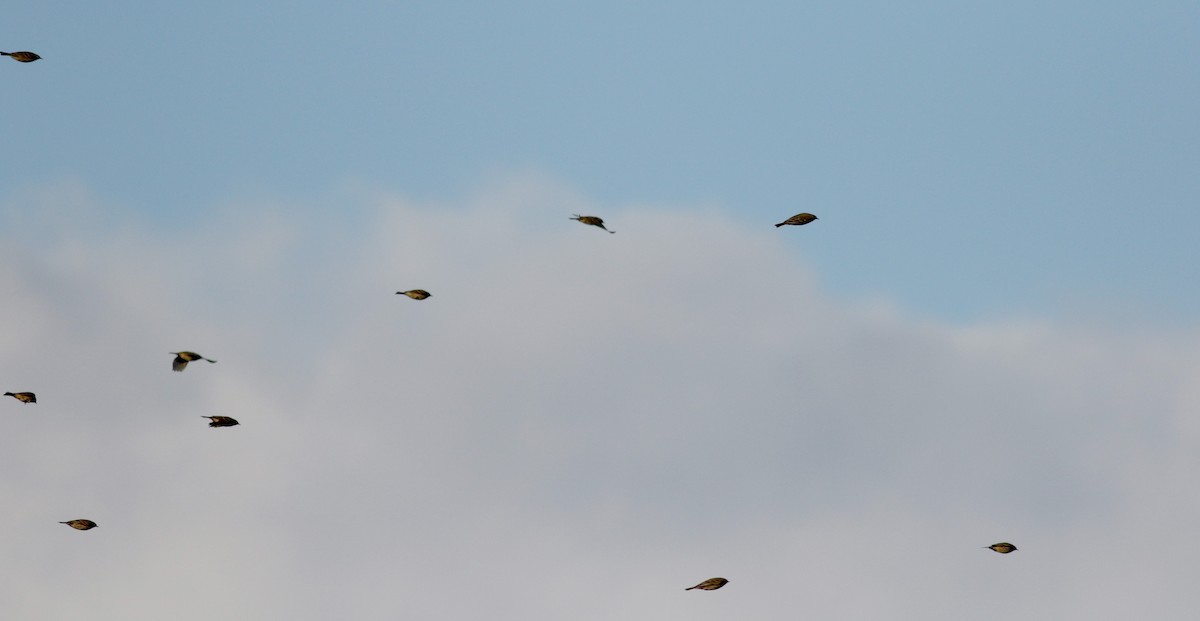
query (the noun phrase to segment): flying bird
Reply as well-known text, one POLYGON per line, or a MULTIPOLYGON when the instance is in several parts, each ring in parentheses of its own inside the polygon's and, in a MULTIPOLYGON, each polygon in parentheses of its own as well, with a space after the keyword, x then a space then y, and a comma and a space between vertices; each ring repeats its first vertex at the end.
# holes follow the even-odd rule
POLYGON ((999 542, 985 547, 986 549, 990 549, 998 553, 1007 554, 1017 550, 1016 546, 1007 542, 999 542))
POLYGON ((59 523, 68 525, 73 528, 79 530, 89 530, 98 526, 94 521, 87 519, 76 519, 68 521, 62 522, 59 523))
POLYGON ((705 590, 716 590, 726 585, 729 581, 722 577, 715 577, 704 581, 692 587, 687 588, 686 590, 698 589, 705 590))
POLYGON ((816 216, 810 213, 801 213, 791 217, 784 221, 775 225, 776 228, 786 225, 794 225, 798 226, 807 224, 818 219, 816 216))
POLYGON ((229 427, 241 424, 236 419, 226 416, 203 416, 202 418, 210 419, 209 427, 217 428, 218 427, 229 427))
POLYGON ((19 392, 15 393, 11 392, 6 392, 3 396, 11 396, 24 403, 35 403, 37 402, 35 393, 31 392, 19 392))
POLYGON ((615 231, 608 230, 604 225, 603 221, 600 217, 590 216, 582 216, 575 214, 570 220, 576 220, 586 225, 595 226, 610 233, 615 233, 615 231))
POLYGON ((420 289, 415 289, 413 290, 396 292, 396 294, 406 296, 416 300, 423 300, 431 296, 430 292, 420 289))
POLYGON ((187 366, 188 362, 199 360, 204 360, 210 363, 216 363, 216 360, 208 359, 194 352, 186 351, 179 352, 169 352, 176 356, 172 364, 173 371, 182 372, 187 366))
POLYGON ((27 63, 35 61, 41 58, 38 54, 27 51, 19 51, 15 52, 0 52, 0 55, 9 56, 18 62, 27 63))

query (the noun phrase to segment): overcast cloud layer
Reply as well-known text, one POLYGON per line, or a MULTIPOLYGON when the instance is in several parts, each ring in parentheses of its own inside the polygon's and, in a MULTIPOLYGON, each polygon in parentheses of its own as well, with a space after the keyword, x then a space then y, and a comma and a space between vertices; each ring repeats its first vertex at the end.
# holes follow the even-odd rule
POLYGON ((711 207, 600 204, 553 180, 517 175, 452 204, 419 203, 385 190, 359 188, 308 204, 235 200, 211 209, 220 215, 189 234, 166 234, 80 187, 49 188, 4 204, 0 237, 0 390, 38 392, 38 405, 0 400, 0 494, 8 576, 0 585, 6 618, 109 621, 231 619, 489 619, 497 621, 791 619, 1192 619, 1200 603, 1194 584, 1197 464, 1200 355, 1196 327, 1150 330, 1103 323, 1101 310, 1070 325, 1026 318, 954 326, 912 315, 885 300, 843 299, 826 292, 804 245, 835 222, 796 228, 746 227, 711 207), (172 374, 168 352, 191 349, 218 360, 172 374), (615 236, 568 220, 575 213, 603 215, 615 236), (682 590, 713 575, 732 580, 716 593, 682 590), (243 426, 209 430, 201 415, 234 415, 243 426), (81 533, 56 523, 85 516, 101 527, 81 533), (981 548, 1005 539, 1021 549, 1005 557, 981 548), (414 287, 434 293, 423 302, 393 294, 414 287))

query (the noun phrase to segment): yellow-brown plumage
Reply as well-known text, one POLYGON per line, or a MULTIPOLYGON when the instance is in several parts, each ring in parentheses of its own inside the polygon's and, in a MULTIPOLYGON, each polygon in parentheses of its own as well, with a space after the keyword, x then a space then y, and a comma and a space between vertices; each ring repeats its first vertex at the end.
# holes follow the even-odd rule
POLYGON ((169 352, 177 357, 172 362, 172 369, 177 372, 182 372, 187 366, 188 362, 199 360, 204 360, 210 363, 216 363, 216 360, 208 359, 194 352, 188 351, 183 351, 179 352, 169 352))
POLYGON ((716 590, 726 585, 730 581, 722 577, 715 577, 704 581, 692 587, 687 588, 686 590, 700 589, 701 590, 716 590))
POLYGON ((38 54, 27 51, 19 51, 11 53, 5 52, 0 52, 0 55, 8 56, 19 62, 26 63, 32 62, 40 59, 41 58, 38 54))
POLYGON ((31 392, 6 392, 3 396, 11 396, 23 403, 35 403, 37 402, 35 393, 31 392))
POLYGON ((611 231, 606 228, 602 219, 594 216, 581 216, 577 214, 570 219, 578 221, 586 225, 595 226, 610 233, 615 233, 615 231, 611 231))
POLYGON ((801 213, 791 217, 784 221, 775 225, 776 228, 786 225, 796 225, 798 226, 807 224, 818 219, 816 216, 810 213, 801 213))

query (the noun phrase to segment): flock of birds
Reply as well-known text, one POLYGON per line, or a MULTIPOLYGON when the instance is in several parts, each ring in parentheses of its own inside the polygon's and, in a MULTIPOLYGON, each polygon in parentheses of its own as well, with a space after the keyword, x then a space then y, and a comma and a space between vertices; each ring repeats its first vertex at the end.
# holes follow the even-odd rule
MULTIPOLYGON (((172 369, 177 372, 182 372, 190 362, 201 360, 213 363, 218 362, 191 351, 170 352, 176 356, 172 363, 172 369)), ((819 219, 813 214, 805 212, 797 214, 773 226, 778 228, 787 225, 800 226, 808 224, 819 219)), ((723 577, 713 577, 684 590, 696 589, 710 591, 720 589, 730 582, 723 577)), ((574 214, 570 219, 586 225, 597 227, 611 234, 616 233, 606 227, 601 217, 574 214)), ((8 56, 19 62, 28 63, 41 59, 38 54, 27 51, 0 52, 1 56, 8 56)), ((228 416, 204 416, 210 420, 209 428, 230 427, 240 425, 237 420, 228 416)), ((89 530, 97 527, 97 523, 89 519, 73 519, 62 523, 78 530, 89 530)), ((983 547, 1001 554, 1008 554, 1019 549, 1010 542, 1000 542, 983 547)), ((415 300, 424 300, 431 297, 431 293, 422 289, 413 289, 406 291, 397 291, 396 295, 403 295, 415 300)), ((6 392, 3 396, 11 396, 23 403, 37 403, 36 396, 34 392, 6 392)))
MULTIPOLYGON (((170 353, 176 356, 172 364, 173 371, 182 372, 189 362, 199 360, 215 363, 217 361, 206 358, 194 352, 185 351, 170 353)), ((41 59, 41 56, 33 52, 27 51, 6 52, 0 51, 0 56, 7 56, 18 62, 29 63, 41 59)), ((227 416, 205 416, 210 420, 209 427, 226 427, 238 425, 239 421, 227 416)), ((78 530, 88 530, 98 527, 97 523, 89 519, 73 519, 68 521, 60 522, 78 530)), ((3 396, 11 396, 24 404, 37 403, 35 392, 21 391, 23 392, 6 392, 3 396)))

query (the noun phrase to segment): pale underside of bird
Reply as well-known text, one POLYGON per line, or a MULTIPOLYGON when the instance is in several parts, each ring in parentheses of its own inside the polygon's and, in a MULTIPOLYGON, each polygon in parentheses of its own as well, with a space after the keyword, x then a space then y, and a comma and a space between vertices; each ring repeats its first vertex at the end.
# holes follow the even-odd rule
POLYGON ((791 217, 784 221, 775 225, 776 228, 786 225, 794 225, 799 226, 807 224, 818 219, 816 216, 810 213, 801 213, 791 217))
POLYGON ((6 392, 3 396, 11 396, 23 403, 35 403, 37 402, 35 393, 31 392, 6 392))
POLYGON ((608 230, 605 226, 603 221, 600 217, 590 216, 582 216, 575 214, 570 220, 576 220, 586 225, 595 226, 610 233, 615 233, 615 231, 608 230))
POLYGON ((38 54, 27 51, 19 51, 15 52, 0 52, 0 55, 8 56, 19 62, 27 63, 35 61, 41 58, 38 54))
POLYGON ((201 418, 206 418, 210 420, 209 427, 229 427, 241 424, 236 419, 226 416, 204 416, 201 418))
POLYGON ((1017 550, 1016 546, 1007 542, 1000 542, 984 547, 986 548, 1002 554, 1007 554, 1017 550))
POLYGON ((716 590, 726 585, 730 581, 722 577, 715 577, 706 580, 692 587, 689 587, 684 590, 702 589, 700 590, 716 590))
POLYGON ((172 362, 172 369, 177 372, 182 372, 187 366, 189 362, 199 360, 204 360, 210 363, 215 363, 218 361, 206 358, 194 352, 186 351, 179 352, 169 352, 177 357, 172 362))
POLYGON ((75 519, 59 523, 64 524, 78 530, 89 530, 98 526, 94 521, 87 519, 75 519))
POLYGON ((413 290, 396 292, 397 295, 404 295, 412 299, 419 300, 423 300, 431 296, 430 292, 420 289, 415 289, 413 290))

